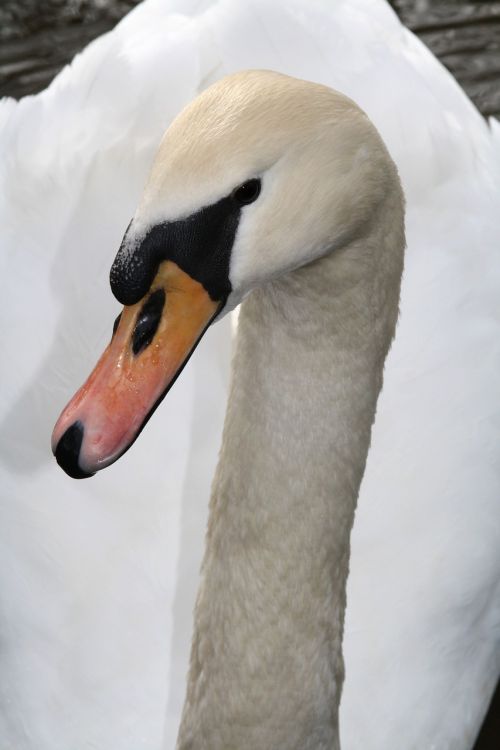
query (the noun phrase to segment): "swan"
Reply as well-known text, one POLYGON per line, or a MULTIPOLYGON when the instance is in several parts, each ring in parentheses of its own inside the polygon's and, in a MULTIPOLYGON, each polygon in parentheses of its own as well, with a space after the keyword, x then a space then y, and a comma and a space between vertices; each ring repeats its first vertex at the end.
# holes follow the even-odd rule
POLYGON ((395 330, 404 251, 404 200, 396 169, 374 127, 352 101, 326 87, 266 71, 247 71, 226 77, 206 90, 174 120, 164 136, 142 198, 111 269, 111 289, 124 306, 111 342, 91 375, 62 413, 53 431, 53 451, 61 467, 73 478, 88 478, 121 456, 134 440, 210 323, 243 301, 222 448, 212 493, 206 550, 197 605, 186 702, 177 748, 339 748, 338 715, 343 669, 341 649, 350 534, 386 355, 395 330))
POLYGON ((39 96, 1 103, 2 258, 3 356, 1 399, 2 538, 0 736, 18 749, 173 747, 178 732, 210 482, 216 460, 226 396, 230 340, 229 316, 210 328, 173 391, 125 459, 86 482, 73 482, 51 464, 47 432, 77 383, 82 382, 111 334, 109 323, 118 312, 108 288, 108 268, 135 209, 161 135, 177 113, 203 89, 226 74, 242 68, 270 68, 344 91, 370 115, 398 167, 407 199, 407 251, 397 335, 389 354, 353 530, 344 640, 346 676, 340 709, 341 740, 345 748, 399 748, 403 736, 409 746, 471 747, 498 674, 498 429, 495 421, 498 306, 498 123, 485 123, 452 78, 401 24, 385 2, 308 2, 255 2, 180 3, 150 0, 129 14, 113 32, 94 42, 39 96))

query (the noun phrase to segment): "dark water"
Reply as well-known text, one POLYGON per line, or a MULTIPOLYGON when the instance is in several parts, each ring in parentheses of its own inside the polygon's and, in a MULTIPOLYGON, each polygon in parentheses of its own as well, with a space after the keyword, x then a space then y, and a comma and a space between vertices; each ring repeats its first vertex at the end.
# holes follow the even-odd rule
MULTIPOLYGON (((68 61, 91 40, 112 28, 119 19, 141 0, 0 0, 0 96, 7 95, 18 98, 42 90, 68 61)), ((389 0, 404 23, 412 29, 454 75, 484 115, 494 115, 500 118, 500 0, 487 2, 470 0, 389 0)), ((499 750, 500 693, 498 689, 474 750, 499 750)))
POLYGON ((61 69, 66 64, 93 39, 111 29, 139 0, 0 0, 0 96, 8 95, 17 98, 43 90, 61 69))
POLYGON ((391 4, 407 26, 411 28, 453 74, 479 109, 485 116, 492 115, 500 118, 500 1, 442 0, 392 0, 391 4))

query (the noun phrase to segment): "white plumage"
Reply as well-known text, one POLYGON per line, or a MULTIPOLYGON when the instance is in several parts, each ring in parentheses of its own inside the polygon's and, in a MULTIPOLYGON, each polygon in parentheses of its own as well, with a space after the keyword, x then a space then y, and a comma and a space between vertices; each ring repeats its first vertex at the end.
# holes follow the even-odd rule
POLYGON ((89 370, 108 335, 117 306, 109 292, 107 271, 134 209, 161 134, 174 115, 208 83, 236 69, 261 66, 325 83, 353 97, 375 122, 400 170, 406 194, 408 248, 397 337, 389 358, 353 535, 345 640, 346 684, 340 713, 344 750, 414 747, 470 748, 499 671, 499 546, 498 373, 500 366, 499 240, 500 130, 496 121, 488 127, 449 75, 381 2, 254 2, 184 3, 149 1, 130 14, 113 32, 92 44, 41 96, 1 104, 2 261, 3 355, 0 428, 2 481, 0 738, 15 750, 147 749, 173 747, 183 700, 193 604, 202 549, 207 502, 225 404, 230 341, 227 320, 212 328, 161 410, 126 459, 87 483, 72 482, 57 469, 49 450, 50 429, 58 411, 89 370))

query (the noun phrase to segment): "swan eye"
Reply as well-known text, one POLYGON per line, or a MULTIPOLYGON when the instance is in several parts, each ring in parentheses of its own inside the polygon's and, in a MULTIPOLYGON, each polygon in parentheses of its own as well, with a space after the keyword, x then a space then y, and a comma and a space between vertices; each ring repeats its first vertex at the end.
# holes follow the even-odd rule
POLYGON ((237 204, 241 206, 249 204, 255 201, 259 196, 261 189, 261 181, 258 179, 251 179, 240 186, 233 191, 233 197, 237 203, 237 204))

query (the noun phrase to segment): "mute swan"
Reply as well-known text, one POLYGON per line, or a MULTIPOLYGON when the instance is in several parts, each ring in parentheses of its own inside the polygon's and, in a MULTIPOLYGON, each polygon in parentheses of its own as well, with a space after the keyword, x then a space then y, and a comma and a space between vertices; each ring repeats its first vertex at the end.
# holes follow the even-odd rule
POLYGON ((54 428, 52 447, 59 464, 72 478, 87 478, 116 459, 128 448, 212 321, 242 302, 238 340, 221 453, 212 493, 206 550, 197 605, 187 696, 177 748, 338 749, 338 708, 343 679, 342 640, 350 533, 388 348, 395 331, 404 248, 404 200, 396 169, 373 125, 352 101, 326 87, 265 71, 249 71, 226 77, 206 90, 176 118, 164 135, 141 201, 111 269, 111 288, 125 306, 110 343, 90 377, 66 407, 54 428))
POLYGON ((498 371, 498 269, 493 260, 500 240, 496 204, 499 179, 497 123, 487 126, 449 75, 400 23, 385 3, 354 0, 334 4, 302 2, 183 4, 150 1, 138 7, 112 33, 92 44, 41 96, 2 104, 2 183, 3 305, 9 328, 2 329, 3 357, 18 365, 2 371, 2 511, 4 516, 2 546, 2 648, 0 736, 20 750, 77 750, 86 746, 125 748, 173 746, 178 727, 210 476, 214 467, 226 394, 229 321, 224 319, 209 331, 173 392, 126 459, 85 484, 70 481, 52 466, 46 449, 47 431, 61 404, 94 363, 96 352, 109 336, 109 320, 116 315, 107 282, 108 267, 132 214, 162 132, 177 112, 210 82, 238 68, 265 67, 339 88, 358 102, 375 122, 400 170, 407 198, 407 255, 398 334, 389 356, 354 528, 344 643, 346 676, 341 708, 341 731, 344 748, 399 748, 404 737, 408 745, 470 748, 498 673, 498 430, 491 404, 497 402, 494 373, 498 371))

